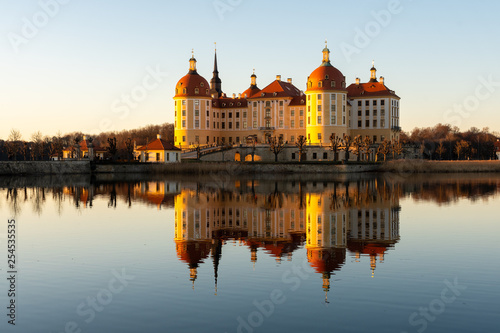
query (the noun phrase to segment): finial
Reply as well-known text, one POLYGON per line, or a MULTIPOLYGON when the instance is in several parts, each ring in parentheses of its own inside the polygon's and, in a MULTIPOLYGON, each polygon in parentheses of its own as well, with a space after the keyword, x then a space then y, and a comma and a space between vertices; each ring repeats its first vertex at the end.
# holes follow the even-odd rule
POLYGON ((374 60, 372 60, 372 67, 374 67, 374 60))
POLYGON ((217 51, 217 44, 218 43, 214 42, 215 47, 215 51, 217 51))
POLYGON ((192 50, 192 56, 194 59, 194 47, 192 50))
POLYGON ((327 48, 328 47, 327 43, 328 43, 326 38, 325 40, 325 47, 327 48))
POLYGON ((253 73, 255 76, 255 68, 253 68, 253 73))

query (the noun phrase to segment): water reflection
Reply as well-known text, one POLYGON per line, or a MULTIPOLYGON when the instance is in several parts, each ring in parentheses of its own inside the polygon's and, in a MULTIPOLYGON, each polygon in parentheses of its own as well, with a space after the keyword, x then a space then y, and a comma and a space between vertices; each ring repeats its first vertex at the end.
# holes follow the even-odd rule
POLYGON ((297 250, 305 248, 308 262, 322 280, 322 285, 327 303, 333 275, 343 267, 348 256, 360 262, 362 257, 368 257, 372 277, 375 276, 377 264, 383 263, 386 255, 400 241, 400 200, 404 198, 430 201, 440 204, 448 204, 464 197, 471 200, 486 199, 499 193, 500 181, 497 176, 415 176, 396 181, 377 176, 364 176, 360 178, 347 177, 322 181, 293 180, 275 181, 263 179, 233 179, 220 182, 216 178, 200 181, 177 179, 161 179, 118 181, 73 177, 69 179, 0 179, 0 194, 12 214, 17 216, 30 206, 35 213, 41 216, 49 198, 56 203, 59 215, 70 204, 76 209, 92 209, 97 201, 105 203, 109 209, 145 204, 158 209, 175 209, 175 243, 178 258, 187 265, 194 289, 198 275, 198 268, 208 261, 212 261, 215 294, 224 245, 231 241, 248 248, 248 260, 254 265, 262 255, 273 257, 278 264, 285 260, 290 260, 297 250))

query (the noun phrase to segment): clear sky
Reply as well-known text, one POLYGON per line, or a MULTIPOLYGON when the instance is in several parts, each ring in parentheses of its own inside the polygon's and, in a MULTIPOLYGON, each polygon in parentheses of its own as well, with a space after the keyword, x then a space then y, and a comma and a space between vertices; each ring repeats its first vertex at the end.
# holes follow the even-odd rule
POLYGON ((259 87, 263 88, 279 74, 285 79, 291 77, 298 88, 305 90, 307 77, 321 62, 325 38, 332 53, 332 64, 343 72, 349 85, 358 77, 367 82, 373 59, 379 76, 385 76, 386 85, 401 97, 401 124, 404 130, 450 122, 464 130, 474 126, 500 132, 500 67, 498 35, 500 31, 500 3, 494 0, 476 1, 387 0, 381 1, 327 1, 201 0, 179 1, 153 0, 138 1, 126 0, 0 0, 0 139, 6 139, 12 128, 19 129, 25 140, 38 130, 47 135, 77 131, 95 134, 108 129, 120 130, 173 121, 175 84, 188 70, 188 60, 194 47, 199 73, 210 81, 213 68, 214 42, 217 42, 220 75, 226 94, 240 93, 249 87, 252 68, 256 69, 259 87))

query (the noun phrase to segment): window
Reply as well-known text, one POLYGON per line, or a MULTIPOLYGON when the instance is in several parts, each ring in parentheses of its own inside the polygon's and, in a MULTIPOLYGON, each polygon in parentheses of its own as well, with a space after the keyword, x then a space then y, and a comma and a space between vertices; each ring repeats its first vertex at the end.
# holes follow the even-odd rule
POLYGON ((368 128, 370 127, 370 123, 369 120, 366 120, 365 123, 365 127, 368 128))
POLYGON ((160 161, 160 153, 156 153, 156 161, 160 161))
POLYGON ((381 116, 385 116, 385 109, 382 109, 381 112, 381 116))
POLYGON ((206 122, 206 127, 208 130, 210 126, 209 125, 210 123, 208 119, 206 122))
POLYGON ((253 128, 257 128, 257 121, 254 121, 253 124, 253 128))
POLYGON ((231 118, 232 118, 232 112, 229 112, 228 117, 231 118))
POLYGON ((166 155, 166 161, 170 161, 170 155, 168 152, 166 155))
POLYGON ((336 101, 336 94, 331 94, 331 101, 336 101))
POLYGON ((322 111, 322 106, 321 105, 317 105, 317 111, 320 112, 322 111))
POLYGON ((318 87, 322 88, 320 87, 324 86, 322 85, 322 81, 319 81, 318 83, 318 87))
POLYGON ((365 101, 365 106, 370 106, 370 101, 368 100, 365 101))
POLYGON ((225 118, 225 113, 222 113, 222 117, 220 118, 225 118))
POLYGON ((280 120, 279 123, 279 127, 282 128, 283 128, 284 125, 283 120, 280 120))
POLYGON ((328 159, 328 154, 329 153, 325 152, 323 154, 323 159, 326 160, 328 159))
POLYGON ((240 118, 240 113, 238 112, 236 112, 236 118, 240 118))
POLYGON ((299 113, 300 116, 303 116, 304 114, 304 110, 300 110, 299 113))
POLYGON ((312 158, 315 159, 317 159, 317 153, 313 153, 313 154, 312 158))
POLYGON ((253 118, 257 118, 257 111, 253 111, 253 118))
POLYGON ((186 105, 186 101, 184 100, 182 100, 182 105, 186 105))
POLYGON ((318 140, 322 140, 322 135, 323 134, 319 133, 317 135, 318 140))
POLYGON ((376 143, 377 141, 377 137, 375 134, 373 137, 373 143, 376 143))
POLYGON ((229 125, 229 129, 232 129, 232 122, 229 122, 228 127, 229 125))
POLYGON ((331 115, 331 125, 335 125, 336 123, 336 116, 335 115, 331 115))
POLYGON ((295 115, 295 111, 293 108, 291 111, 291 116, 294 117, 295 115))
POLYGON ((195 100, 194 103, 195 106, 199 106, 199 100, 195 100))
POLYGON ((270 120, 266 120, 266 128, 271 128, 271 124, 270 120))
POLYGON ((280 101, 279 104, 281 106, 283 106, 283 101, 280 101))
POLYGON ((199 120, 195 120, 195 128, 199 128, 199 120))
POLYGON ((210 103, 209 105, 209 101, 206 101, 206 106, 209 107, 210 103))
POLYGON ((336 82, 335 81, 331 81, 331 87, 335 87, 336 86, 336 82))
POLYGON ((376 117, 378 112, 376 108, 374 111, 373 109, 373 116, 376 117))
POLYGON ((293 120, 291 120, 291 125, 290 123, 291 128, 295 128, 295 121, 293 120))
POLYGON ((373 106, 377 106, 377 100, 373 100, 373 106))
POLYGON ((308 120, 308 125, 312 124, 311 123, 311 118, 309 115, 308 120))
POLYGON ((266 107, 270 107, 270 101, 266 101, 266 107))
POLYGON ((183 142, 186 142, 186 136, 183 136, 182 139, 183 142))
POLYGON ((368 116, 370 115, 370 110, 368 109, 366 110, 365 111, 365 115, 368 116))
POLYGON ((290 139, 290 140, 293 144, 295 141, 295 136, 292 135, 290 139))
POLYGON ((294 160, 296 159, 296 154, 294 153, 291 154, 291 159, 294 160))
POLYGON ((183 90, 183 94, 186 94, 187 93, 187 89, 185 87, 183 90))
POLYGON ((322 95, 320 94, 318 94, 317 97, 318 100, 322 100, 322 95))
POLYGON ((377 127, 377 120, 373 120, 373 127, 377 127))
POLYGON ((247 113, 245 110, 243 113, 243 118, 247 118, 247 113))
POLYGON ((198 117, 199 117, 199 112, 200 114, 199 110, 195 110, 195 116, 198 117))
POLYGON ((224 129, 225 129, 225 122, 222 122, 221 124, 221 128, 224 129))
POLYGON ((385 127, 385 119, 381 119, 380 125, 381 127, 385 127))
POLYGON ((300 120, 300 128, 303 128, 304 126, 304 121, 302 120, 300 120))
POLYGON ((384 106, 385 104, 385 100, 381 100, 381 106, 384 106))
POLYGON ((209 116, 209 111, 207 109, 206 114, 206 116, 209 117, 210 115, 209 116))
POLYGON ((321 116, 318 116, 317 119, 317 124, 320 125, 322 124, 322 120, 321 116))
POLYGON ((182 110, 182 116, 185 117, 186 115, 186 110, 182 110))
POLYGON ((311 137, 309 132, 308 135, 308 141, 311 141, 311 137))
POLYGON ((361 117, 362 115, 362 110, 358 110, 358 116, 361 117))
POLYGON ((333 104, 331 106, 331 112, 336 112, 336 106, 337 105, 333 104))
POLYGON ((266 109, 265 114, 266 118, 270 118, 271 116, 271 110, 270 109, 266 109))
POLYGON ((311 112, 311 106, 308 106, 308 112, 311 112))
POLYGON ((282 117, 283 117, 283 110, 280 110, 279 112, 279 116, 282 117))
POLYGON ((239 129, 240 127, 240 122, 236 122, 236 129, 239 129))
POLYGON ((383 135, 381 135, 380 140, 383 141, 385 140, 385 136, 383 135))
POLYGON ((246 129, 247 127, 247 121, 243 121, 243 128, 246 129))
POLYGON ((257 106, 257 102, 253 102, 253 107, 256 108, 257 106))
POLYGON ((362 126, 362 122, 360 119, 358 122, 358 128, 361 128, 362 126))
POLYGON ((184 120, 182 120, 182 128, 185 128, 186 126, 186 121, 184 120))
POLYGON ((361 107, 362 105, 362 101, 358 101, 358 106, 361 107))

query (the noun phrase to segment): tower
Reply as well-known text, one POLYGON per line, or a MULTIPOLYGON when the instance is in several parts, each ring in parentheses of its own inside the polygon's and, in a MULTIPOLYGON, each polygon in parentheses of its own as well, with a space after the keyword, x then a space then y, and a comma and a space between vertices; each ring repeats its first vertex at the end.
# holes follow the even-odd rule
POLYGON ((306 132, 308 143, 317 144, 328 142, 331 134, 341 137, 347 133, 348 119, 346 82, 345 77, 340 71, 331 64, 330 57, 330 51, 326 45, 322 52, 323 56, 322 64, 315 70, 311 74, 308 78, 306 94, 307 98, 306 106, 307 110, 306 125, 306 132))
POLYGON ((220 98, 222 95, 222 82, 219 76, 217 58, 217 52, 215 48, 214 66, 213 77, 211 80, 210 86, 211 88, 210 92, 213 98, 220 98))

